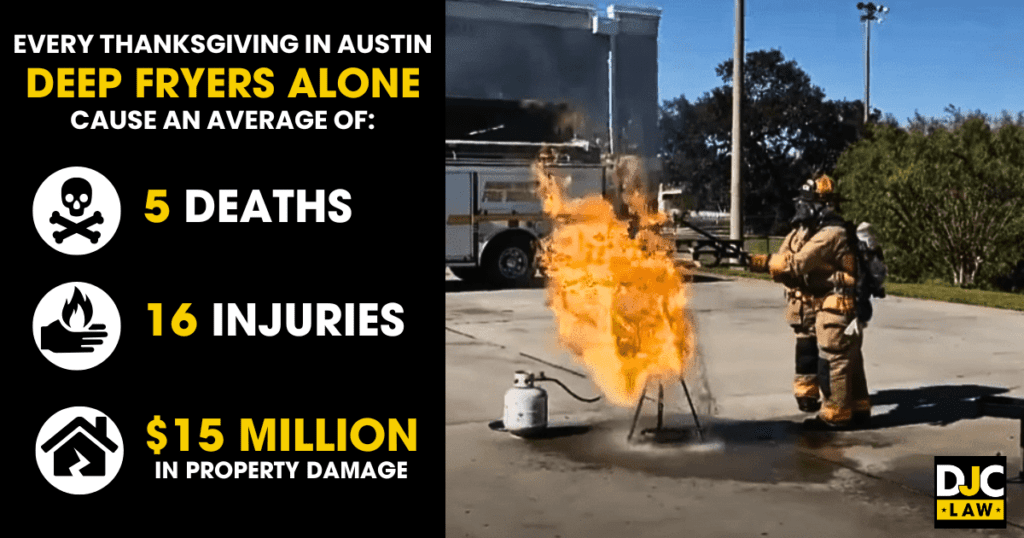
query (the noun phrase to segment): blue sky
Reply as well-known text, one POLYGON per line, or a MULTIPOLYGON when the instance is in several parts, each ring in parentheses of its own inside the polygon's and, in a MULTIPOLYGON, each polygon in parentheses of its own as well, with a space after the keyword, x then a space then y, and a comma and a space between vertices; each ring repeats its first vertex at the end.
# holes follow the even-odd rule
MULTIPOLYGON (((952 103, 966 110, 980 109, 987 113, 1024 111, 1024 0, 896 0, 876 2, 891 8, 883 24, 873 24, 871 50, 871 105, 893 115, 902 123, 918 109, 924 116, 942 116, 946 105, 952 103)), ((829 99, 862 99, 864 90, 863 51, 864 35, 855 0, 746 0, 746 52, 776 47, 808 73, 813 84, 822 87, 829 99)), ((662 7, 659 46, 659 92, 661 101, 683 94, 692 101, 723 82, 713 74, 716 65, 732 56, 735 2, 731 0, 667 0, 642 3, 662 7)))

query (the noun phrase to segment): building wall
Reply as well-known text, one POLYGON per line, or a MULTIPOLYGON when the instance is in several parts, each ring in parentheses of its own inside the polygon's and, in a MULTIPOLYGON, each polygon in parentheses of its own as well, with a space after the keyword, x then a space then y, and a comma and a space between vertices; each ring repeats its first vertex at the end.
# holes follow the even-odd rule
POLYGON ((615 38, 616 73, 614 122, 616 126, 616 152, 638 153, 651 158, 660 150, 661 138, 657 123, 658 119, 658 88, 657 39, 658 17, 646 14, 625 12, 613 6, 615 17, 618 21, 619 31, 615 38))
POLYGON ((566 121, 573 121, 582 138, 608 144, 608 54, 612 38, 593 31, 594 17, 614 18, 616 58, 616 151, 630 151, 653 157, 658 152, 657 109, 657 34, 660 12, 656 10, 612 7, 607 14, 598 12, 591 6, 491 0, 446 0, 445 97, 542 101, 567 104, 578 113, 566 121))

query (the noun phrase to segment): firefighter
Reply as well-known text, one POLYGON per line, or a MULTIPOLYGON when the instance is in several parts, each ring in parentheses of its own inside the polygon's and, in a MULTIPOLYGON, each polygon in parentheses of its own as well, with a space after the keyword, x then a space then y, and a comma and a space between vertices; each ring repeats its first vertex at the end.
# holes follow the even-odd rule
POLYGON ((795 200, 794 230, 786 236, 777 254, 752 256, 750 267, 752 271, 769 272, 774 280, 785 285, 787 300, 786 318, 796 333, 796 373, 793 386, 799 409, 806 412, 818 412, 818 416, 805 424, 814 429, 838 429, 866 425, 870 417, 870 403, 861 351, 862 333, 857 323, 856 286, 858 275, 857 240, 852 228, 837 214, 835 184, 827 175, 806 181, 795 200))

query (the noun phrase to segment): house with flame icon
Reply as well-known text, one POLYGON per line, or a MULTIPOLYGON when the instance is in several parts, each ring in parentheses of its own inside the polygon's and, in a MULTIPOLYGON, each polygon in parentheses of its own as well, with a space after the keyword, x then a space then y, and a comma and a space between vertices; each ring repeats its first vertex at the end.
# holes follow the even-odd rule
POLYGON ((82 417, 75 418, 43 444, 40 448, 47 453, 55 449, 53 459, 53 473, 57 476, 104 476, 106 471, 106 453, 115 453, 119 446, 107 437, 107 418, 102 416, 95 419, 95 425, 82 417))

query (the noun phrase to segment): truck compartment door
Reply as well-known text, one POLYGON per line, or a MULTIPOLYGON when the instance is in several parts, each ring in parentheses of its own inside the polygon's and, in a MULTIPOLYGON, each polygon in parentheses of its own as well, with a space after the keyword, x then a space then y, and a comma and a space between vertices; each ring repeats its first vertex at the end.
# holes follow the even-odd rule
POLYGON ((446 195, 445 199, 446 211, 446 261, 473 261, 474 249, 473 224, 473 173, 465 171, 446 171, 446 195))

